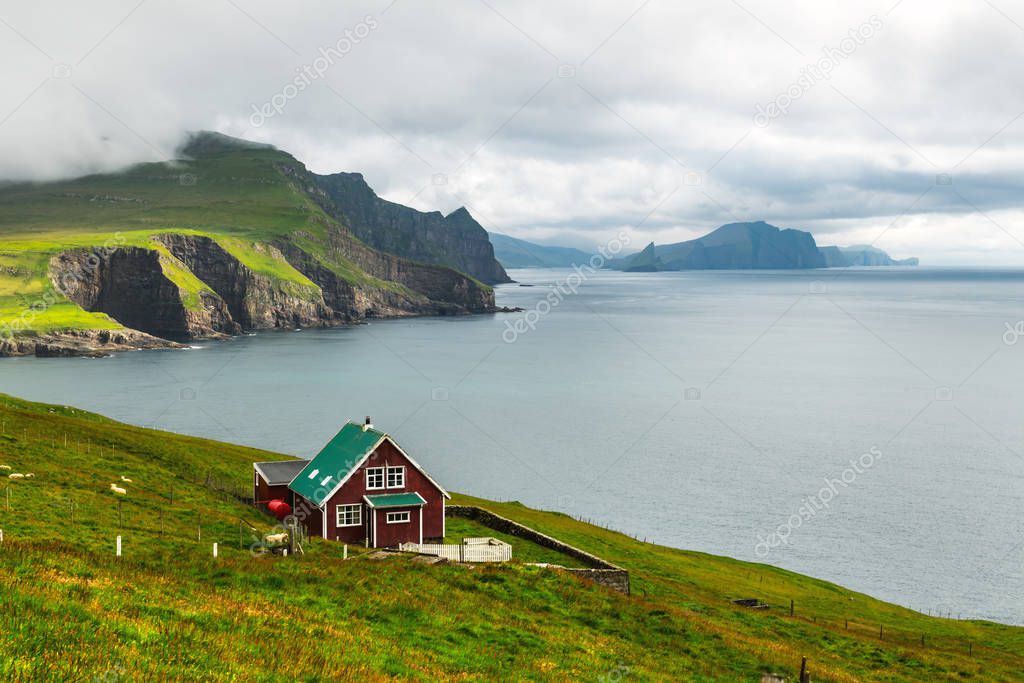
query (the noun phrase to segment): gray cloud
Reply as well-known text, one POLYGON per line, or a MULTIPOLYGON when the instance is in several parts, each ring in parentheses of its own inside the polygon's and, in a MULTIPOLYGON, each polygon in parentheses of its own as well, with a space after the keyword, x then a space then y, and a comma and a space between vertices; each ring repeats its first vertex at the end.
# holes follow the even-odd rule
POLYGON ((813 230, 826 242, 873 241, 901 256, 922 255, 934 263, 1024 263, 1023 116, 1024 5, 910 0, 828 8, 814 2, 591 2, 585 8, 534 1, 460 0, 440 6, 408 0, 290 5, 265 1, 131 2, 24 4, 0 8, 0 84, 5 94, 0 113, 0 178, 48 179, 117 168, 135 161, 167 158, 185 130, 210 129, 278 144, 319 172, 358 170, 387 198, 445 212, 465 203, 491 229, 531 239, 593 247, 624 227, 635 226, 636 241, 688 239, 728 220, 757 218, 813 230), (785 115, 755 126, 756 107, 771 102, 873 15, 881 28, 837 63, 830 77, 803 89, 785 115), (333 47, 337 54, 323 72, 257 127, 251 117, 333 47), (938 174, 951 174, 952 185, 936 184, 938 174))

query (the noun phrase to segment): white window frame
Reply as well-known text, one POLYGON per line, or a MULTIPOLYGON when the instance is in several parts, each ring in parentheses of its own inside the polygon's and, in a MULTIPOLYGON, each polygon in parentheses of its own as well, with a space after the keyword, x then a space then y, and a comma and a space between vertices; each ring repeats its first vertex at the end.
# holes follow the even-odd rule
POLYGON ((354 504, 341 504, 336 506, 336 526, 340 528, 345 527, 354 527, 362 525, 362 503, 356 503, 354 504), (350 523, 344 523, 342 515, 353 510, 354 510, 354 522, 350 523))
POLYGON ((395 511, 386 513, 386 523, 392 524, 411 523, 411 511, 395 511), (404 518, 399 517, 404 515, 404 518))
POLYGON ((385 488, 386 480, 386 467, 370 467, 365 470, 366 474, 366 490, 381 490, 385 488), (377 476, 378 474, 380 478, 380 486, 371 485, 371 476, 377 476))
POLYGON ((385 477, 386 485, 388 489, 398 489, 405 488, 406 476, 406 470, 405 466, 390 466, 386 468, 385 477), (400 473, 400 483, 392 485, 391 482, 391 478, 392 472, 400 473))

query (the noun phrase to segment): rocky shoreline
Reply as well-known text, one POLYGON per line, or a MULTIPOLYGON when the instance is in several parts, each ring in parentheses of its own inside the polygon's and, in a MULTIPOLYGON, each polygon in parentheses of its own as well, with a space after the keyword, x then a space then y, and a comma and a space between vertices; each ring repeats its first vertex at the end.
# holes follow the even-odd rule
MULTIPOLYGON (((173 341, 128 328, 114 330, 69 330, 38 335, 28 334, 0 339, 0 358, 31 356, 42 358, 68 357, 103 358, 118 352, 167 349, 190 349, 189 344, 173 341)), ((468 315, 522 312, 522 308, 501 306, 490 310, 471 313, 463 311, 451 311, 452 315, 468 315)), ((195 338, 192 341, 225 341, 235 338, 237 334, 215 333, 195 338)), ((366 324, 367 319, 355 321, 337 321, 333 323, 320 323, 315 327, 324 328, 366 324)), ((409 313, 378 317, 382 320, 413 317, 436 317, 438 313, 424 314, 409 313)), ((262 329, 303 329, 300 327, 284 328, 267 327, 262 329)))
POLYGON ((0 339, 0 357, 31 356, 42 357, 90 357, 95 358, 109 356, 112 352, 148 349, 187 349, 186 345, 157 337, 135 330, 125 328, 116 330, 74 330, 35 335, 22 335, 0 339))

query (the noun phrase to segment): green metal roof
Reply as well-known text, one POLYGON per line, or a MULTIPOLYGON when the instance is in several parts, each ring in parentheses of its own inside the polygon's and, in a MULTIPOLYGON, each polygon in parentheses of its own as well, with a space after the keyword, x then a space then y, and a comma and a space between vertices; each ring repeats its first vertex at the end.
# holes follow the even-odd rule
POLYGON ((352 471, 386 434, 372 428, 364 430, 363 425, 349 422, 331 440, 299 473, 290 484, 289 488, 319 506, 325 499, 352 471))
POLYGON ((411 493, 402 493, 390 494, 370 495, 364 496, 371 508, 384 508, 403 507, 423 505, 427 502, 416 492, 411 493))

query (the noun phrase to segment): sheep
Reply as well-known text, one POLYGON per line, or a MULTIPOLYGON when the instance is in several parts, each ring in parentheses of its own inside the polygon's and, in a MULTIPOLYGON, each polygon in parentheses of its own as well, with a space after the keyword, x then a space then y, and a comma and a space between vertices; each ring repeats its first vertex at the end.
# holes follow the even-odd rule
POLYGON ((265 536, 265 542, 268 544, 277 544, 286 542, 288 538, 288 532, 282 532, 284 533, 273 534, 265 536))
POLYGON ((0 465, 0 470, 3 470, 8 471, 12 469, 11 466, 7 465, 0 465))
POLYGON ((132 483, 132 479, 125 477, 127 476, 121 475, 121 481, 127 483, 132 483))
POLYGON ((24 479, 26 475, 19 473, 13 473, 9 475, 8 474, 8 478, 13 480, 17 480, 24 479))
POLYGON ((34 473, 26 473, 25 476, 26 479, 34 478, 35 477, 34 473))
POLYGON ((126 495, 127 493, 126 489, 119 487, 116 484, 112 483, 110 485, 110 490, 115 493, 121 495, 126 495))

